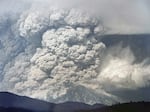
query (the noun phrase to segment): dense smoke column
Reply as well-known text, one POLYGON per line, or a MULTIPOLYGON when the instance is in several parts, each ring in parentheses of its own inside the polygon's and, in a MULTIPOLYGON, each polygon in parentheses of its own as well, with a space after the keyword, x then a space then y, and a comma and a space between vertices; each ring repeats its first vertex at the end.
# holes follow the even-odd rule
MULTIPOLYGON (((50 101, 59 102, 71 100, 72 101, 80 101, 85 102, 94 103, 97 95, 85 86, 88 80, 95 79, 99 73, 100 59, 106 46, 103 43, 98 41, 98 38, 101 38, 100 35, 103 31, 103 27, 97 19, 91 17, 86 13, 76 9, 68 10, 52 8, 48 11, 43 10, 41 11, 35 11, 31 10, 27 11, 20 16, 20 18, 12 28, 14 27, 18 30, 15 35, 20 40, 15 46, 15 51, 18 51, 17 44, 19 44, 18 47, 21 47, 24 43, 25 47, 13 57, 13 60, 7 60, 7 64, 3 67, 3 75, 4 77, 1 83, 1 89, 21 94, 28 95, 38 98, 43 99, 50 101), (87 96, 83 97, 84 91, 88 91, 87 96), (74 95, 72 91, 76 91, 74 95), (83 91, 79 88, 84 88, 83 91), (12 72, 16 71, 15 74, 12 72), (23 43, 20 42, 23 41, 23 43)), ((13 50, 7 49, 12 54, 13 50)), ((11 41, 13 44, 13 38, 11 41)))
POLYGON ((149 86, 150 74, 149 67, 150 69, 147 59, 139 63, 135 63, 136 58, 130 47, 124 47, 120 44, 108 48, 101 40, 104 32, 104 27, 98 19, 78 9, 71 9, 69 10, 65 9, 49 8, 48 10, 42 9, 32 8, 26 11, 25 11, 15 18, 5 19, 1 18, 0 27, 1 31, 0 44, 0 80, 1 78, 0 87, 0 91, 9 91, 17 94, 24 95, 48 101, 53 102, 78 101, 91 104, 96 103, 101 103, 110 104, 119 101, 126 101, 121 96, 113 93, 114 91, 125 90, 134 90, 140 88, 149 86), (5 34, 2 30, 6 30, 5 34))
MULTIPOLYGON (((105 44, 98 42, 96 38, 100 38, 99 35, 103 29, 98 20, 92 18, 85 13, 78 10, 73 9, 70 11, 54 9, 49 12, 49 16, 42 19, 35 23, 34 27, 29 25, 31 29, 29 33, 27 28, 26 30, 26 25, 24 22, 24 26, 21 25, 21 31, 28 33, 32 36, 28 38, 35 38, 35 32, 44 32, 41 39, 41 48, 38 48, 36 52, 31 59, 31 64, 32 66, 30 70, 29 76, 32 82, 39 83, 38 91, 41 91, 45 94, 46 100, 57 102, 66 101, 82 101, 92 103, 94 103, 96 98, 95 93, 90 92, 86 95, 90 95, 89 97, 87 96, 83 97, 84 91, 80 90, 79 88, 86 84, 88 80, 95 79, 99 72, 100 60, 102 53, 105 48, 105 44), (74 88, 76 92, 73 95, 71 89, 74 88), (47 22, 45 26, 44 22, 47 22), (75 98, 75 94, 77 95, 75 98), (35 71, 40 70, 37 72, 35 71)), ((40 97, 39 92, 33 91, 36 92, 31 94, 36 97, 40 97)), ((28 16, 31 17, 35 17, 41 13, 37 12, 35 16, 28 16)), ((27 23, 28 25, 28 20, 27 23)))

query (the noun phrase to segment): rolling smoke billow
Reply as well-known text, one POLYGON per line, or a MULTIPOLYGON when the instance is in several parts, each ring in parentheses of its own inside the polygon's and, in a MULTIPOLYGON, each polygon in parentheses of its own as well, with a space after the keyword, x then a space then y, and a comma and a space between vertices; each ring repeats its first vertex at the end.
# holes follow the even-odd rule
MULTIPOLYGON (((0 15, 0 91, 7 91, 22 95, 28 96, 34 98, 40 99, 51 102, 77 101, 92 104, 97 103, 110 104, 118 102, 122 102, 131 100, 120 93, 123 91, 137 92, 144 88, 149 88, 150 84, 150 69, 149 58, 146 58, 139 62, 136 62, 136 57, 128 45, 124 47, 120 44, 108 47, 102 40, 105 34, 105 27, 99 19, 79 9, 73 9, 49 7, 47 9, 32 7, 19 12, 14 12, 10 13, 6 12, 0 15)), ((138 100, 137 96, 134 100, 138 100)))

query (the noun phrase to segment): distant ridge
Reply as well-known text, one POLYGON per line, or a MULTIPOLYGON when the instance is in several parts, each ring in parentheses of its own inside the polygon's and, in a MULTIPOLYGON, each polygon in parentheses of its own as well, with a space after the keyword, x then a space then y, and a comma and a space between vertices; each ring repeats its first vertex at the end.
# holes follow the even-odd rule
POLYGON ((44 101, 39 100, 30 98, 23 96, 19 96, 12 93, 6 92, 0 92, 0 106, 3 107, 15 107, 19 108, 30 109, 28 110, 32 109, 36 111, 38 110, 39 111, 43 111, 52 110, 54 108, 55 104, 46 102, 44 101))
POLYGON ((101 107, 103 108, 88 110, 82 110, 77 112, 150 112, 150 102, 129 102, 131 103, 116 104, 116 105, 101 107))
POLYGON ((150 34, 112 34, 108 35, 105 35, 101 36, 104 38, 100 38, 100 42, 101 40, 108 48, 119 44, 120 42, 122 46, 125 47, 127 46, 130 47, 136 58, 137 63, 138 62, 140 62, 144 59, 148 57, 150 57, 150 43, 149 45, 150 39, 150 34), (138 47, 138 51, 137 49, 138 47))
MULTIPOLYGON (((38 111, 34 111, 21 108, 10 108, 12 107, 8 108, 4 107, 0 107, 0 112, 38 112, 38 111)), ((40 112, 41 111, 39 111, 39 112, 40 112)), ((49 110, 49 112, 50 112, 50 111, 49 110)))
POLYGON ((132 102, 120 104, 116 104, 111 106, 106 106, 99 104, 92 105, 92 106, 87 104, 76 102, 68 102, 56 104, 43 101, 26 97, 24 96, 20 96, 7 92, 0 92, 0 112, 150 112, 150 102, 143 102, 145 101, 139 102, 132 102))
POLYGON ((73 112, 81 110, 89 110, 103 107, 105 105, 98 104, 94 105, 90 105, 82 103, 76 102, 67 102, 58 104, 52 103, 47 102, 23 96, 19 96, 15 94, 7 92, 0 92, 0 109, 4 111, 0 111, 1 112, 6 112, 3 110, 7 110, 7 112, 9 112, 9 110, 16 110, 14 111, 10 111, 13 112, 17 112, 17 110, 19 110, 18 112, 27 112, 25 111, 29 112, 31 111, 32 112, 73 112), (22 108, 22 111, 21 110, 22 108))

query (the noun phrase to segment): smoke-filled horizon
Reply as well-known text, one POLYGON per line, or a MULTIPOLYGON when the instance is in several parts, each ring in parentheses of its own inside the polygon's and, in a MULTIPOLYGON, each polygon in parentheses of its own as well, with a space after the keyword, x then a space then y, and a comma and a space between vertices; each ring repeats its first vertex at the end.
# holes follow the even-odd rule
POLYGON ((39 9, 42 7, 42 8, 53 7, 66 8, 68 9, 75 8, 87 11, 88 13, 92 14, 97 17, 100 18, 103 23, 104 24, 108 34, 142 34, 146 33, 149 34, 150 32, 150 21, 149 23, 150 17, 150 4, 149 0, 102 0, 91 0, 93 1, 87 0, 54 0, 11 0, 13 1, 5 0, 1 0, 1 10, 0 12, 4 12, 8 11, 19 12, 23 11, 23 9, 27 9, 33 6, 39 9))
POLYGON ((150 28, 148 24, 149 14, 149 7, 145 4, 149 2, 145 0, 141 1, 117 0, 114 2, 110 2, 110 0, 95 0, 92 2, 83 0, 74 2, 66 0, 62 1, 58 0, 55 2, 51 1, 31 0, 33 1, 15 0, 10 2, 2 0, 1 2, 0 21, 0 91, 9 91, 18 94, 53 102, 77 101, 92 104, 97 103, 110 104, 120 102, 130 101, 132 97, 136 101, 149 99, 150 75, 150 62, 149 55, 150 57, 149 42, 150 42, 149 35, 143 38, 130 37, 122 38, 121 36, 110 38, 103 35, 112 34, 134 34, 149 33, 150 28), (140 95, 135 95, 132 93, 140 93, 140 95), (139 7, 143 7, 143 9, 139 9, 139 7), (120 11, 117 9, 121 7, 120 11), (123 94, 127 92, 130 94, 123 94), (133 13, 135 17, 133 19, 133 13))

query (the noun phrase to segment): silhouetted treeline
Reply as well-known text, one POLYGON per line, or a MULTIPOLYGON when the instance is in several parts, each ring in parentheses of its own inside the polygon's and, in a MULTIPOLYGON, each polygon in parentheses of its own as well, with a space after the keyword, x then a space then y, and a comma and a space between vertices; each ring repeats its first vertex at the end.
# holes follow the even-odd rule
POLYGON ((88 111, 84 110, 78 111, 79 112, 150 112, 150 102, 129 102, 131 103, 118 104, 110 106, 106 106, 101 108, 90 110, 86 110, 88 111))

